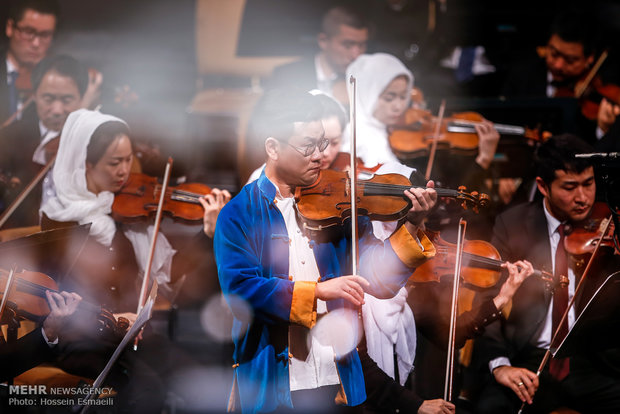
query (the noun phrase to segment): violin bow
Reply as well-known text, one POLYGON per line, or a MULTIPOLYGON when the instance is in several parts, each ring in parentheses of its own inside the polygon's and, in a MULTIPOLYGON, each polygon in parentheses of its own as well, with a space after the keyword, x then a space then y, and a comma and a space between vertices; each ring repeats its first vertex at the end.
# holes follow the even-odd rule
POLYGON ((349 83, 350 81, 352 101, 350 107, 351 136, 350 159, 350 169, 349 176, 351 184, 350 186, 351 204, 352 247, 352 275, 358 275, 358 242, 357 197, 356 180, 357 182, 356 143, 356 78, 350 75, 349 83))
MULTIPOLYGON (((146 302, 148 285, 149 285, 153 258, 162 217, 163 206, 170 176, 173 160, 170 156, 167 162, 160 194, 154 225, 154 229, 145 269, 138 303, 137 314, 140 314, 146 302)), ((137 346, 139 341, 139 335, 134 342, 134 351, 137 350, 137 346)))
MULTIPOLYGON (((551 339, 549 347, 546 351, 536 373, 538 378, 546 365, 551 355, 553 345, 558 341, 559 332, 562 326, 568 317, 569 312, 573 305, 587 277, 594 259, 598 252, 599 248, 603 243, 597 243, 593 252, 589 260, 572 297, 569 302, 563 315, 551 339)), ((612 216, 610 216, 601 235, 601 240, 607 234, 612 220, 612 216)), ((523 402, 517 414, 522 414, 525 407, 525 402, 523 402)))
POLYGON ((583 82, 578 82, 575 86, 574 92, 575 94, 575 98, 581 98, 590 84, 596 74, 606 59, 608 55, 608 51, 604 50, 599 57, 586 77, 583 82))
POLYGON ((4 121, 0 127, 1 128, 3 128, 9 125, 19 117, 23 111, 34 101, 34 97, 32 94, 23 104, 20 108, 15 111, 11 116, 4 121))
POLYGON ((39 172, 22 191, 0 217, 0 229, 2 227, 14 212, 42 179, 43 179, 53 165, 56 158, 55 153, 46 164, 39 172))
POLYGON ((459 222, 456 251, 452 298, 451 308, 450 327, 446 368, 446 375, 444 391, 444 400, 450 402, 452 398, 454 370, 454 360, 455 350, 456 330, 457 308, 459 294, 460 278, 462 263, 463 249, 464 245, 467 222, 461 218, 459 222))
POLYGON ((435 156, 442 123, 444 115, 446 103, 444 98, 440 106, 434 133, 433 136, 433 140, 429 157, 427 165, 425 177, 426 181, 430 180, 432 170, 435 156))
POLYGON ((16 265, 13 265, 13 266, 10 271, 7 280, 7 282, 4 289, 2 300, 0 304, 0 322, 2 319, 8 298, 10 290, 13 286, 14 281, 15 277, 16 265))

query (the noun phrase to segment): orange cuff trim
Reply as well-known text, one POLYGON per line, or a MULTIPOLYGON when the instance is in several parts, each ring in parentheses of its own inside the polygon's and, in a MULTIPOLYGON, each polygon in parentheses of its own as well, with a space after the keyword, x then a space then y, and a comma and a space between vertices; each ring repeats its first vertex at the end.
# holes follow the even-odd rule
POLYGON ((403 225, 389 238, 390 242, 396 254, 404 264, 411 268, 418 267, 428 259, 434 257, 435 253, 435 247, 422 230, 418 230, 417 235, 418 240, 410 234, 406 227, 403 225), (419 246, 422 245, 423 249, 419 246))
POLYGON ((289 320, 293 323, 297 323, 310 329, 315 325, 317 317, 315 303, 315 296, 316 282, 306 281, 295 281, 294 286, 289 320))

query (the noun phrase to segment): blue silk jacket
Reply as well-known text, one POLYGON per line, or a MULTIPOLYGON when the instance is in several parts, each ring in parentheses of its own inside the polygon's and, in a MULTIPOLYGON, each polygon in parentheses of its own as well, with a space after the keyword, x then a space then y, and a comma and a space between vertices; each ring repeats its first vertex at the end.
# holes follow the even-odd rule
MULTIPOLYGON (((293 281, 289 274, 289 241, 284 219, 276 204, 276 188, 263 173, 258 180, 245 186, 220 212, 216 226, 214 246, 220 284, 235 318, 232 330, 235 346, 233 367, 235 371, 231 401, 238 395, 243 413, 269 412, 281 405, 292 407, 289 382, 288 325, 293 323, 312 328, 316 322, 315 282, 293 281)), ((360 239, 360 256, 359 273, 370 282, 369 293, 383 298, 394 296, 410 276, 413 268, 434 255, 434 247, 421 231, 418 235, 424 250, 402 225, 385 243, 373 237, 370 222, 360 217, 359 229, 360 239)), ((313 249, 322 281, 351 273, 350 234, 344 227, 326 241, 313 241, 313 249)), ((355 350, 335 361, 342 386, 339 400, 348 405, 359 405, 366 399, 363 375, 359 358, 355 350)), ((326 302, 329 310, 345 306, 343 299, 326 302)))

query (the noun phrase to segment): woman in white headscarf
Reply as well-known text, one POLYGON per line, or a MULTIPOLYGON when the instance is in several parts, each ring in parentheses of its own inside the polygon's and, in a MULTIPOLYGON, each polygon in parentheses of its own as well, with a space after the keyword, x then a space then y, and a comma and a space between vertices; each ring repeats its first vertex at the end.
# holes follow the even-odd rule
MULTIPOLYGON (((146 263, 153 226, 141 223, 129 225, 116 223, 110 215, 115 193, 123 186, 129 177, 133 158, 128 126, 118 118, 95 111, 81 109, 70 114, 63 129, 53 173, 56 195, 42 207, 42 225, 43 229, 65 226, 67 222, 83 224, 91 223, 90 236, 68 279, 61 282, 115 312, 135 311, 137 307, 137 291, 146 263)), ((161 233, 157 241, 153 263, 152 277, 160 284, 170 282, 171 261, 175 251, 161 233)))

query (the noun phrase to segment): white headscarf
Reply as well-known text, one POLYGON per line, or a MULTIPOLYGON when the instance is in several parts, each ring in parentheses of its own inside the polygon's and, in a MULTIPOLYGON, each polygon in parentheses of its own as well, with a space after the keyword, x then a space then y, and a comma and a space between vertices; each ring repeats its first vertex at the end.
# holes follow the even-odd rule
MULTIPOLYGON (((50 219, 63 222, 72 221, 82 224, 91 223, 90 235, 105 246, 110 246, 116 231, 116 224, 110 215, 114 198, 113 192, 105 191, 95 194, 88 190, 86 179, 86 164, 87 148, 94 131, 103 123, 111 121, 126 122, 116 117, 84 109, 80 109, 70 114, 63 128, 53 172, 53 178, 56 189, 56 196, 48 200, 41 209, 50 219)), ((172 258, 176 252, 162 233, 158 235, 152 267, 153 277, 160 283, 169 282, 172 258)), ((132 244, 139 267, 144 272, 153 226, 140 223, 126 227, 124 233, 132 244)))
MULTIPOLYGON (((414 76, 397 57, 383 53, 361 55, 347 68, 346 77, 355 76, 357 85, 357 115, 356 146, 357 156, 361 158, 367 167, 372 167, 380 163, 398 162, 389 145, 386 125, 376 119, 373 115, 379 97, 392 80, 401 75, 407 76, 409 80, 408 86, 409 92, 413 85, 414 76)), ((350 122, 343 135, 343 149, 348 150, 350 144, 351 124, 350 122)), ((349 96, 351 102, 353 97, 349 96)))
POLYGON ((109 216, 115 195, 107 190, 95 195, 87 189, 86 176, 86 158, 87 148, 93 133, 102 124, 109 121, 125 122, 118 118, 98 112, 81 109, 70 114, 63 128, 53 172, 53 178, 56 189, 56 197, 51 198, 41 209, 50 219, 63 222, 74 221, 80 224, 92 223, 90 234, 100 243, 106 246, 110 246, 116 230, 115 221, 109 216))

